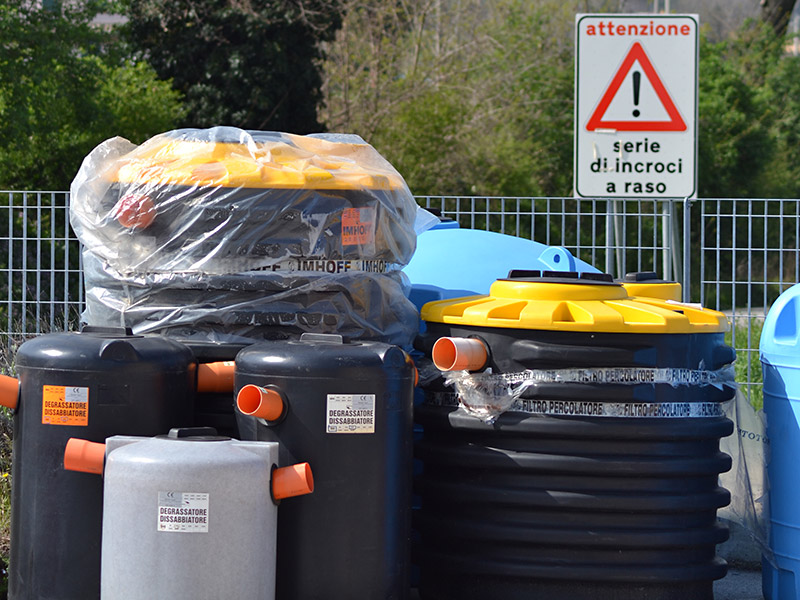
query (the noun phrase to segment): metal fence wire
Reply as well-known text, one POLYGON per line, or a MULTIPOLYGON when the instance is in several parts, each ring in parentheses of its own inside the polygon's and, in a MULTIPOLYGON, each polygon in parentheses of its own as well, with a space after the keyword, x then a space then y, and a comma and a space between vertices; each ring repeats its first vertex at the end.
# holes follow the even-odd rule
MULTIPOLYGON (((732 325, 729 341, 737 350, 737 378, 756 407, 761 403, 761 371, 758 356, 758 344, 764 317, 777 296, 800 279, 797 241, 800 236, 800 199, 720 199, 674 200, 418 196, 419 205, 440 211, 441 215, 458 221, 461 227, 490 230, 567 248, 575 257, 619 278, 632 271, 655 271, 664 278, 682 282, 685 302, 697 302, 728 314, 732 325)), ((43 332, 77 328, 84 303, 80 246, 68 224, 68 192, 0 191, 0 268, 6 273, 0 285, 0 331, 3 335, 2 349, 8 349, 21 340, 43 332)))
POLYGON ((83 304, 83 292, 80 245, 69 225, 67 192, 0 192, 0 267, 4 274, 0 286, 0 327, 6 344, 46 331, 63 330, 76 326, 83 304))

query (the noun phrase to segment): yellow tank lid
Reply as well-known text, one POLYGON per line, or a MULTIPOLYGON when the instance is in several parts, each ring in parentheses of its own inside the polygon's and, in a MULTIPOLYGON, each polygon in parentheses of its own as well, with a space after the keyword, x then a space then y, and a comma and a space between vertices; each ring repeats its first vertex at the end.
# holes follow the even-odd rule
POLYGON ((405 186, 403 179, 369 144, 350 141, 331 141, 314 137, 280 133, 249 140, 245 143, 194 139, 179 130, 173 134, 163 134, 150 139, 125 157, 109 175, 112 180, 122 183, 223 187, 346 190, 399 190, 405 186))
POLYGON ((662 298, 631 297, 623 285, 615 282, 609 275, 590 273, 547 273, 545 277, 516 277, 512 271, 510 278, 497 280, 491 287, 489 296, 475 296, 431 302, 422 307, 421 315, 424 321, 470 326, 584 332, 635 333, 673 333, 678 334, 724 332, 728 330, 728 321, 723 313, 662 298))
POLYGON ((655 272, 635 272, 626 274, 625 278, 619 282, 625 288, 629 296, 634 297, 641 297, 656 298, 678 302, 682 301, 682 287, 680 283, 660 279, 655 272))

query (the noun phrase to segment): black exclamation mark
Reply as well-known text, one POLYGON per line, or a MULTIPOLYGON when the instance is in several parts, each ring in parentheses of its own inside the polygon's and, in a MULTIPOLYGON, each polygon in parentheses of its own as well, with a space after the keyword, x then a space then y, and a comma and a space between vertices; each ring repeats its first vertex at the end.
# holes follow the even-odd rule
MULTIPOLYGON (((641 73, 637 71, 633 71, 633 98, 634 106, 638 107, 639 101, 640 83, 641 77, 641 73)), ((632 113, 634 117, 638 117, 640 115, 640 111, 638 109, 634 109, 632 113)))

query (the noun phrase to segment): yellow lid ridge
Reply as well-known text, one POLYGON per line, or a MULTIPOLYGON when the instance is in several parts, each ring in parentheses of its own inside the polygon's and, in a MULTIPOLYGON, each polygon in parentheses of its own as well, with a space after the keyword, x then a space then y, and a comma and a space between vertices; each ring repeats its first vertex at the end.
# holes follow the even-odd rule
POLYGON ((432 302, 422 306, 422 320, 457 325, 522 329, 585 332, 635 333, 674 333, 678 334, 724 332, 729 328, 727 318, 723 313, 674 301, 675 283, 639 285, 636 290, 639 294, 649 286, 657 293, 657 297, 630 296, 626 286, 614 283, 585 283, 578 279, 560 278, 565 281, 526 279, 501 279, 492 284, 489 295, 468 297, 432 302))

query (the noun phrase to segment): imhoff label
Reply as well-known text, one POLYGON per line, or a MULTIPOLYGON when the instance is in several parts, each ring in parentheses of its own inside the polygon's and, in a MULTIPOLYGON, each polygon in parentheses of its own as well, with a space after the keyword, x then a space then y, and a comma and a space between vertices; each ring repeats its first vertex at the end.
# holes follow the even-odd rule
POLYGON ((167 532, 194 533, 208 533, 209 505, 209 493, 158 491, 158 509, 157 530, 167 532))
POLYGON ((375 394, 327 394, 326 433, 345 434, 371 434, 375 432, 375 394))
POLYGON ((351 208, 345 209, 342 213, 341 221, 342 229, 342 246, 365 245, 374 243, 375 237, 375 209, 371 207, 362 207, 360 208, 351 208))

